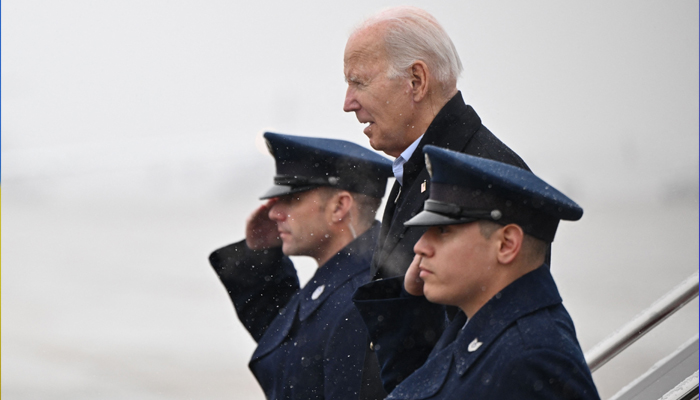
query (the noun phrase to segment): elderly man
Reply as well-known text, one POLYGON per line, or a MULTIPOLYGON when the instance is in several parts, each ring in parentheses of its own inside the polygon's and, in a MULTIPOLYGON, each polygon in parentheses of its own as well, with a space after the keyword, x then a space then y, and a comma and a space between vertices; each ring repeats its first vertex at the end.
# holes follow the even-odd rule
MULTIPOLYGON (((386 182, 391 173, 391 161, 371 151, 347 141, 275 134, 267 132, 265 137, 276 164, 275 185, 261 198, 270 200, 255 211, 248 220, 245 240, 215 251, 210 257, 211 264, 227 290, 241 321, 258 344, 249 366, 269 399, 358 399, 367 335, 363 324, 350 299, 357 287, 369 280, 369 266, 380 227, 374 216, 386 189, 386 182), (302 289, 289 255, 313 256, 319 267, 310 282, 302 289)), ((366 379, 366 384, 382 387, 377 374, 366 379)))
POLYGON ((524 162, 484 126, 472 107, 465 104, 456 86, 462 65, 452 41, 434 17, 421 9, 410 7, 399 7, 386 10, 367 19, 356 28, 347 42, 344 55, 344 71, 348 86, 344 106, 345 112, 354 112, 359 122, 368 124, 364 130, 373 148, 396 158, 393 168, 397 180, 388 198, 378 249, 373 259, 371 273, 373 278, 385 278, 404 274, 413 257, 412 247, 425 230, 421 227, 407 227, 402 224, 420 211, 427 196, 428 177, 421 152, 424 145, 434 145, 527 168, 524 162))
MULTIPOLYGON (((344 73, 348 85, 344 106, 345 112, 354 112, 359 122, 368 124, 364 130, 372 147, 396 158, 393 167, 396 182, 389 195, 382 222, 378 245, 372 260, 370 272, 372 279, 384 278, 403 275, 413 259, 413 247, 426 229, 420 226, 404 226, 406 221, 421 211, 429 191, 429 176, 424 163, 422 150, 425 145, 433 145, 510 164, 527 169, 520 157, 498 139, 485 127, 472 107, 466 105, 455 85, 463 66, 450 38, 435 18, 423 10, 412 7, 397 7, 388 9, 368 18, 357 27, 347 41, 344 56, 344 73)), ((435 326, 425 332, 420 343, 411 343, 411 363, 418 367, 427 355, 445 326, 438 320, 435 326)), ((368 351, 365 363, 365 375, 373 376, 378 365, 372 352, 368 351)), ((384 394, 363 392, 362 399, 382 398, 384 394)), ((440 312, 436 309, 430 315, 440 312)))
POLYGON ((565 308, 545 261, 548 245, 553 240, 560 219, 578 220, 584 212, 577 204, 530 172, 505 164, 426 145, 424 150, 431 175, 431 191, 423 211, 405 224, 429 228, 414 246, 415 258, 404 278, 396 278, 370 283, 357 290, 355 301, 368 326, 382 366, 382 377, 391 393, 388 399, 599 399, 594 383, 577 340, 573 323, 565 308), (404 371, 405 379, 398 379, 402 365, 391 363, 394 357, 406 349, 400 344, 417 340, 420 329, 396 331, 384 323, 387 314, 404 326, 424 325, 425 319, 416 317, 416 311, 425 306, 426 300, 434 303, 455 306, 461 310, 443 333, 424 365, 414 372, 404 371))

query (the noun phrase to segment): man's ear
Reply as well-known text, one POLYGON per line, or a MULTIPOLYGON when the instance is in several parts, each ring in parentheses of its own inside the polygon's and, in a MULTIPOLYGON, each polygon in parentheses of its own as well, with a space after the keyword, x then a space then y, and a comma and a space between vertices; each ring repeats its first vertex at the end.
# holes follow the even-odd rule
POLYGON ((417 61, 410 67, 409 74, 411 85, 412 94, 414 102, 420 102, 427 96, 429 88, 429 71, 427 65, 421 60, 417 61))
POLYGON ((498 263, 505 264, 510 264, 515 260, 516 256, 520 253, 524 236, 524 232, 520 226, 513 224, 509 224, 499 230, 499 238, 500 244, 497 255, 498 263))
POLYGON ((354 200, 352 196, 349 192, 341 190, 332 197, 327 207, 331 207, 331 218, 333 223, 337 223, 342 221, 347 218, 352 207, 354 202, 354 200))

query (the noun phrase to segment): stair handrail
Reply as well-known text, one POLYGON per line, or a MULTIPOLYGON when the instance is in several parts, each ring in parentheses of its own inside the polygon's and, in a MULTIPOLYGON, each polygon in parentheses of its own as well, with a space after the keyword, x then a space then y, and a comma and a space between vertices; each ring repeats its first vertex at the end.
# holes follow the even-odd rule
POLYGON ((697 271, 655 302, 631 321, 600 342, 584 355, 591 372, 595 371, 664 320, 699 295, 699 279, 697 271))

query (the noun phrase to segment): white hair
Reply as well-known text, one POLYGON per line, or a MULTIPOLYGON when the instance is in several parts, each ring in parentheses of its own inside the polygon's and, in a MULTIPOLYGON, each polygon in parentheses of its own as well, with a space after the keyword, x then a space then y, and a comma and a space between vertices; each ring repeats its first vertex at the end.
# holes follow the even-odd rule
POLYGON ((387 24, 384 35, 384 44, 390 66, 388 72, 389 78, 404 77, 409 76, 409 68, 418 60, 425 62, 429 70, 436 80, 442 84, 443 92, 447 93, 456 87, 457 80, 463 69, 459 56, 453 43, 444 29, 434 17, 426 11, 416 7, 401 6, 387 9, 367 18, 354 30, 353 34, 368 27, 380 24, 387 24))

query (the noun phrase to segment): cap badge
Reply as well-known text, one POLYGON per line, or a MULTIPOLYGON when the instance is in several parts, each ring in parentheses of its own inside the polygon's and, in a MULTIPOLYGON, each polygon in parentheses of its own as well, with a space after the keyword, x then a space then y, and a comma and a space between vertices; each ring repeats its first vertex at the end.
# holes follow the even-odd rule
POLYGON ((496 209, 493 209, 490 214, 492 219, 494 220, 498 220, 501 219, 502 215, 502 213, 500 210, 496 209))
POLYGON ((311 297, 312 300, 317 300, 321 295, 324 291, 325 287, 325 285, 320 285, 322 286, 317 287, 312 294, 311 297))
POLYGON ((478 342, 478 338, 474 338, 474 339, 468 346, 468 352, 473 352, 479 349, 483 343, 479 341, 478 342))

